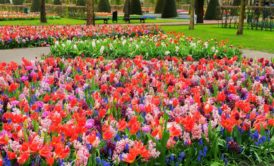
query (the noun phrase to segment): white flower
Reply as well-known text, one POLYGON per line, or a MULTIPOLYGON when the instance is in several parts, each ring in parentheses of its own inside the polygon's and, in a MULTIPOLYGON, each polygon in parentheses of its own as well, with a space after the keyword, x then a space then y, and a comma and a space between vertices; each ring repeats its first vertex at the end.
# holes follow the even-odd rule
POLYGON ((122 43, 123 47, 126 43, 126 40, 123 40, 122 43))
POLYGON ((191 42, 190 45, 191 47, 196 48, 197 44, 193 42, 191 42))
POLYGON ((105 47, 103 46, 101 46, 100 50, 100 54, 103 54, 105 47))
POLYGON ((59 45, 59 41, 57 41, 56 40, 55 45, 59 45))
POLYGON ((170 55, 170 51, 165 51, 165 55, 167 56, 170 55))
POLYGON ((205 42, 204 44, 205 48, 208 48, 208 42, 205 42))
POLYGON ((114 48, 112 44, 112 43, 109 44, 110 50, 113 50, 114 48))
POLYGON ((177 52, 178 52, 180 48, 177 46, 175 48, 176 53, 177 52))
POLYGON ((96 43, 93 39, 92 44, 93 49, 95 46, 96 48, 96 43))
POLYGON ((77 46, 74 44, 73 48, 76 49, 77 49, 77 46))

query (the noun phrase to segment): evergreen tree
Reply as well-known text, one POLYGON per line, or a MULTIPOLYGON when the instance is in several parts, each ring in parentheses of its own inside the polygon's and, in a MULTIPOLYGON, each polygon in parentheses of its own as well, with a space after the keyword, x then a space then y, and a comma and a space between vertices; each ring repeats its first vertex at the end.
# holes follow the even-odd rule
POLYGON ((111 8, 110 5, 109 0, 100 0, 98 6, 98 12, 111 12, 111 8))
POLYGON ((124 6, 123 10, 125 17, 129 18, 130 13, 131 9, 130 11, 131 4, 130 6, 130 0, 125 0, 124 6))
POLYGON ((32 4, 31 9, 32 12, 39 12, 41 8, 41 0, 32 0, 32 4))
POLYGON ((54 0, 54 5, 61 5, 62 4, 61 0, 54 0))
POLYGON ((168 18, 177 17, 177 12, 176 1, 174 0, 166 0, 162 13, 162 18, 168 18))
POLYGON ((155 9, 155 13, 162 13, 164 5, 165 5, 165 1, 167 0, 157 0, 157 1, 155 9))
POLYGON ((131 4, 129 5, 131 5, 130 10, 130 14, 133 14, 142 15, 142 10, 140 0, 131 0, 131 4))
POLYGON ((210 2, 209 2, 205 16, 205 19, 208 20, 215 20, 220 18, 220 10, 219 6, 220 6, 219 4, 219 0, 210 0, 210 2))
POLYGON ((77 6, 86 6, 86 0, 77 0, 76 3, 77 6))
POLYGON ((204 21, 204 0, 195 0, 195 12, 197 16, 197 23, 203 23, 204 21))

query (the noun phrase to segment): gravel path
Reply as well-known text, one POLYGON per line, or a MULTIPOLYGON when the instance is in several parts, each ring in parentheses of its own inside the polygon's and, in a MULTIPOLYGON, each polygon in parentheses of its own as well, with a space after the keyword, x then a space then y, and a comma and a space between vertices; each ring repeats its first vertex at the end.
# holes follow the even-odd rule
MULTIPOLYGON (((50 48, 48 47, 39 47, 35 48, 24 48, 16 49, 0 50, 0 62, 8 62, 13 61, 19 63, 20 63, 22 58, 24 57, 27 59, 32 60, 36 58, 40 58, 43 55, 48 55, 50 52, 50 48)), ((245 49, 241 51, 243 51, 243 55, 250 58, 270 58, 268 59, 274 58, 274 54, 258 51, 251 50, 247 50, 245 49)))
POLYGON ((0 50, 0 62, 9 62, 13 61, 15 62, 20 63, 22 58, 25 57, 27 59, 31 60, 36 58, 40 58, 42 55, 46 55, 50 53, 50 48, 48 47, 39 47, 35 48, 24 48, 14 49, 0 50))
POLYGON ((263 52, 259 51, 244 49, 242 50, 243 52, 243 56, 245 56, 249 58, 267 58, 269 59, 274 58, 274 54, 270 53, 263 52))

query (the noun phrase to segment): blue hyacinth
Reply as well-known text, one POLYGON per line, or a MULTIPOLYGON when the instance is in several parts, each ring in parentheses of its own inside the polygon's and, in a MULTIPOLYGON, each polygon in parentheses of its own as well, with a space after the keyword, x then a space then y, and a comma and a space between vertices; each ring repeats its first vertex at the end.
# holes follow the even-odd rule
POLYGON ((178 157, 178 159, 180 162, 184 160, 185 156, 185 152, 181 152, 178 157))

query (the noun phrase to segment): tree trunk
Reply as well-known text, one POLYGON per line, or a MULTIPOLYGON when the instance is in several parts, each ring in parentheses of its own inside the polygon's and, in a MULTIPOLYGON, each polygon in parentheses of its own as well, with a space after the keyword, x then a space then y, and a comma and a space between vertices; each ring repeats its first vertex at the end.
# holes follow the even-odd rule
POLYGON ((203 23, 204 21, 204 0, 195 0, 195 12, 197 16, 197 23, 203 23))
POLYGON ((43 23, 47 23, 46 13, 45 0, 41 0, 41 4, 40 17, 40 22, 43 23))
POLYGON ((88 0, 86 1, 87 15, 87 23, 85 24, 90 25, 95 25, 95 21, 94 6, 94 0, 88 0))
POLYGON ((243 35, 244 22, 245 14, 245 0, 241 0, 240 11, 239 25, 238 28, 237 35, 243 35))
POLYGON ((195 10, 194 12, 195 8, 195 0, 191 0, 190 13, 190 19, 189 30, 194 30, 194 16, 195 10))

